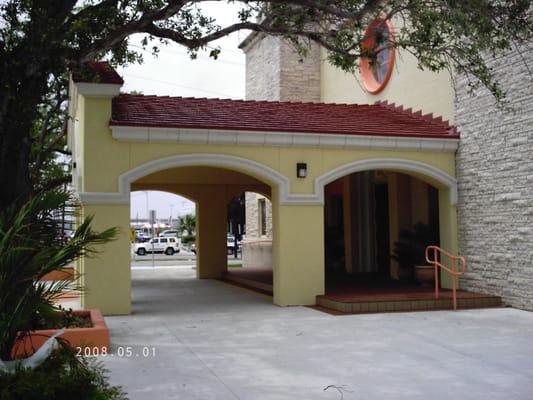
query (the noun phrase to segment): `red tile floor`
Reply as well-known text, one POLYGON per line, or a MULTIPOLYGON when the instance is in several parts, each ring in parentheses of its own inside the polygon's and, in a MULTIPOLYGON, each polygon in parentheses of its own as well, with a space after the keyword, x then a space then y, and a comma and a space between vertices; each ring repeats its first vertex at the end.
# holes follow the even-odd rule
MULTIPOLYGON (((317 296, 317 306, 322 307, 342 313, 357 313, 434 310, 452 309, 452 291, 447 289, 441 289, 439 299, 435 300, 434 287, 422 287, 414 283, 406 283, 388 280, 380 280, 375 277, 348 276, 343 275, 335 277, 327 276, 325 296, 317 296)), ((257 268, 234 268, 224 275, 223 280, 268 294, 272 295, 272 270, 257 268)), ((501 298, 494 296, 462 290, 458 290, 457 295, 459 308, 469 308, 496 307, 501 306, 501 298)))

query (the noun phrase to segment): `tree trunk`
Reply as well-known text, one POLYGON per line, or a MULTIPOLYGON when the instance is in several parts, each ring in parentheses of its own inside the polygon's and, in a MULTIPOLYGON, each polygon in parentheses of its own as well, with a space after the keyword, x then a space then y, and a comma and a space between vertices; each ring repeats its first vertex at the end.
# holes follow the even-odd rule
POLYGON ((21 25, 25 35, 19 40, 14 35, 0 52, 0 211, 17 201, 25 201, 32 194, 33 184, 30 174, 32 143, 32 132, 36 120, 39 116, 38 109, 44 96, 48 95, 48 80, 52 74, 59 75, 66 72, 68 65, 66 54, 69 50, 64 42, 69 28, 63 23, 76 3, 76 0, 65 0, 59 2, 41 1, 32 3, 27 15, 28 19, 21 25))
POLYGON ((2 106, 0 113, 0 211, 19 201, 25 201, 32 194, 32 184, 29 171, 31 144, 31 133, 34 121, 37 115, 37 109, 46 85, 46 77, 42 74, 28 78, 21 82, 7 82, 8 89, 1 95, 2 106))

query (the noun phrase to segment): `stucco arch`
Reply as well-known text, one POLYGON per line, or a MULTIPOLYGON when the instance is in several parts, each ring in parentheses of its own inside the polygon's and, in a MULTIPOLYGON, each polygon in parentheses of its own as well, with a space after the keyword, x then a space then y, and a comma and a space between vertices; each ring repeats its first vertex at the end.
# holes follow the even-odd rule
POLYGON ((271 168, 255 161, 239 157, 221 154, 203 153, 178 155, 150 161, 124 173, 119 176, 119 191, 122 193, 129 190, 131 183, 140 178, 152 173, 171 168, 201 166, 224 168, 251 175, 269 184, 279 186, 279 189, 286 195, 288 191, 289 182, 288 178, 271 168))
POLYGON ((208 167, 223 168, 247 174, 276 188, 279 195, 280 202, 284 202, 289 197, 289 179, 285 176, 272 168, 252 160, 240 157, 229 155, 209 153, 195 153, 193 154, 181 154, 157 159, 149 161, 123 173, 118 178, 118 192, 111 193, 107 192, 83 192, 79 194, 80 199, 82 203, 93 204, 129 204, 131 184, 137 180, 147 175, 167 169, 183 167, 208 167))
POLYGON ((130 194, 148 191, 157 191, 174 195, 182 197, 191 202, 196 204, 197 203, 197 199, 196 199, 189 194, 188 193, 171 191, 162 189, 157 189, 153 188, 155 189, 139 189, 131 190, 130 194))
POLYGON ((342 177, 353 173, 372 170, 389 170, 408 173, 441 187, 449 189, 449 200, 452 205, 457 204, 457 182, 455 178, 445 173, 441 170, 428 164, 417 161, 404 159, 386 158, 376 158, 357 161, 340 166, 320 176, 315 179, 315 190, 320 195, 323 202, 324 191, 324 187, 328 184, 342 177))

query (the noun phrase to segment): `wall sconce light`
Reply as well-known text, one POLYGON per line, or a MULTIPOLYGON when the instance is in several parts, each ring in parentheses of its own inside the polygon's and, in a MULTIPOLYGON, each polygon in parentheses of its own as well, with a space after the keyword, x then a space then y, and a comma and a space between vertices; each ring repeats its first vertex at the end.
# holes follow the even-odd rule
POLYGON ((297 177, 300 178, 306 178, 307 176, 307 164, 305 163, 297 163, 297 177))

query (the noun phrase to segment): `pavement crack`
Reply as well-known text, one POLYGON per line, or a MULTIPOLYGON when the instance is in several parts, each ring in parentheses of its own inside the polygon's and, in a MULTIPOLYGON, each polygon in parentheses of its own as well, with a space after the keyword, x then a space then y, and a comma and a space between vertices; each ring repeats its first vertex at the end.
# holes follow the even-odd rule
POLYGON ((187 343, 180 339, 180 337, 171 330, 167 325, 163 323, 164 328, 168 331, 171 336, 173 337, 181 344, 201 363, 226 389, 236 400, 241 400, 239 396, 227 385, 221 377, 217 375, 215 371, 205 363, 202 359, 187 343))

